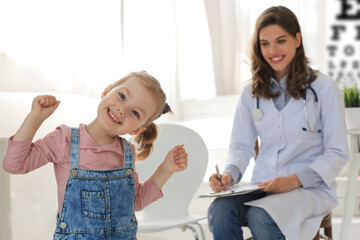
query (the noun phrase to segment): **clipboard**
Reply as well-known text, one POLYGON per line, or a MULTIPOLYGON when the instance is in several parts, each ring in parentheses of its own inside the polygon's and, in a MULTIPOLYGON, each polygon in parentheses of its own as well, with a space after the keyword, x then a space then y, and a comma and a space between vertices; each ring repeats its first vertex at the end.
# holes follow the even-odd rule
POLYGON ((208 194, 200 195, 199 194, 199 198, 216 197, 225 197, 244 194, 250 193, 254 194, 263 192, 262 191, 261 189, 265 188, 265 186, 260 187, 253 183, 241 183, 243 184, 238 184, 231 187, 228 190, 219 192, 212 192, 208 194))

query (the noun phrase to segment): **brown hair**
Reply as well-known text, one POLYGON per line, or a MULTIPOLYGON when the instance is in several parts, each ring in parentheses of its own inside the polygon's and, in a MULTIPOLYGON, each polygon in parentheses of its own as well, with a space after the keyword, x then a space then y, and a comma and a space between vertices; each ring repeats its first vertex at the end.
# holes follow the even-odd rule
POLYGON ((149 156, 152 151, 153 147, 153 143, 156 139, 158 135, 158 132, 156 124, 152 122, 163 114, 171 111, 170 107, 166 102, 166 96, 162 89, 160 84, 158 80, 149 74, 145 71, 140 71, 138 72, 132 72, 128 74, 119 80, 111 84, 111 89, 119 85, 132 78, 139 79, 144 86, 152 93, 156 96, 155 100, 158 102, 157 107, 158 105, 157 111, 151 116, 145 124, 146 130, 135 137, 135 141, 137 144, 137 152, 136 156, 138 160, 143 160, 149 156))
MULTIPOLYGON (((260 46, 259 35, 260 31, 265 27, 271 25, 277 25, 281 27, 293 37, 295 37, 298 32, 301 34, 301 30, 297 18, 294 13, 287 8, 282 6, 267 8, 258 18, 256 23, 254 32, 250 44, 250 53, 252 77, 252 93, 254 97, 263 97, 267 99, 277 97, 279 92, 272 93, 270 78, 274 75, 274 71, 264 58, 261 52, 260 46)), ((287 90, 289 95, 297 99, 302 98, 303 87, 309 83, 307 77, 311 71, 308 65, 309 61, 306 57, 301 37, 301 44, 297 49, 294 58, 290 64, 290 68, 287 80, 287 90)), ((316 80, 316 75, 314 75, 313 80, 316 80)))

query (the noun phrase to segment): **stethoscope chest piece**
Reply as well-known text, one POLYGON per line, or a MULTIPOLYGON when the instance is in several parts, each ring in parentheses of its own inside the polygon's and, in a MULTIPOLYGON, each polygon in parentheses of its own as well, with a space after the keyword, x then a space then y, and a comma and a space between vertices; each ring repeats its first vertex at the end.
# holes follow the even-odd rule
POLYGON ((252 112, 252 116, 255 121, 257 121, 261 120, 263 116, 263 112, 258 108, 257 108, 252 112))

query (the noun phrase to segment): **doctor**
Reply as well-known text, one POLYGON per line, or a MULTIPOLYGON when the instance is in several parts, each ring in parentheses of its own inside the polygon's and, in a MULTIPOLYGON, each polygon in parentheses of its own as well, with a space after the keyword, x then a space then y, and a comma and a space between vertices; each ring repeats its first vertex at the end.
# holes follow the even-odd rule
POLYGON ((251 43, 251 60, 252 80, 244 86, 236 108, 226 168, 220 180, 215 173, 209 179, 211 188, 216 192, 227 189, 229 185, 239 183, 251 158, 255 157, 254 142, 258 137, 261 143, 252 176, 252 181, 265 188, 261 194, 249 194, 215 199, 208 211, 209 225, 215 240, 243 239, 241 227, 247 221, 254 239, 263 240, 271 239, 308 240, 314 238, 320 225, 322 218, 337 205, 335 178, 348 160, 347 142, 343 111, 344 111, 343 98, 332 80, 320 72, 311 69, 305 56, 300 27, 296 16, 287 8, 281 6, 268 8, 258 18, 251 43))

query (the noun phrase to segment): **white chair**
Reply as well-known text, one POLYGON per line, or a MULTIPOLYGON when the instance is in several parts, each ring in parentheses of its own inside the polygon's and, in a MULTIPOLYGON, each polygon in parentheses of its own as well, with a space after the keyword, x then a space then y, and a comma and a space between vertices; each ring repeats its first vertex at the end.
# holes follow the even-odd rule
POLYGON ((144 180, 151 176, 156 169, 163 160, 169 150, 178 144, 183 144, 188 154, 188 166, 186 170, 174 173, 162 189, 164 197, 147 206, 143 211, 138 213, 138 232, 142 233, 157 232, 179 227, 184 231, 189 228, 193 233, 195 239, 199 239, 196 229, 191 225, 196 224, 200 229, 203 240, 204 238, 204 233, 199 221, 205 219, 207 216, 194 216, 190 215, 188 210, 190 203, 203 180, 207 168, 208 160, 208 151, 206 146, 199 134, 188 128, 180 125, 172 124, 159 124, 159 134, 157 139, 154 144, 154 152, 145 160, 136 164, 136 168, 138 172, 140 181, 144 180))

